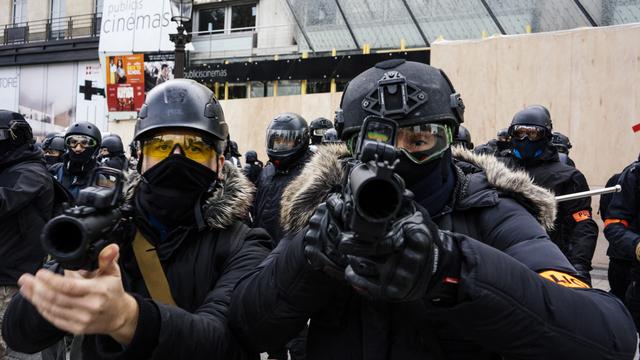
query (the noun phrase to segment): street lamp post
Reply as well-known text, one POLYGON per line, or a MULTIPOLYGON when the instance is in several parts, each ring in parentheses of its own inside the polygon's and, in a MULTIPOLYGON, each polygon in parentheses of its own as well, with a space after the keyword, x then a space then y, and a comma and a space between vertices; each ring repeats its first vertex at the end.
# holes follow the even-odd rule
POLYGON ((185 45, 191 42, 192 37, 191 34, 186 33, 183 23, 192 19, 193 0, 170 0, 171 10, 172 16, 171 20, 177 22, 178 25, 176 34, 170 34, 170 39, 175 45, 175 78, 184 78, 185 58, 185 45))

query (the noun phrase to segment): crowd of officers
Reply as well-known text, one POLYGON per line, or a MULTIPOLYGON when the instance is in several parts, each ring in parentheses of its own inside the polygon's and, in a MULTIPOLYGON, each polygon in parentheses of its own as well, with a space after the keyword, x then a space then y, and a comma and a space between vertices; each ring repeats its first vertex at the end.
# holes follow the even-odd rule
MULTIPOLYGON (((223 110, 209 89, 191 80, 169 80, 150 91, 140 112, 128 159, 120 136, 101 133, 95 125, 85 122, 73 123, 64 134, 51 134, 36 145, 29 125, 19 113, 0 111, 0 359, 256 359, 264 352, 278 359, 632 359, 637 349, 636 326, 640 326, 640 217, 640 163, 633 163, 609 182, 622 184, 622 193, 603 199, 601 208, 608 244, 610 293, 591 288, 590 270, 598 233, 589 196, 556 204, 555 196, 588 190, 587 181, 569 157, 570 139, 553 131, 552 116, 544 106, 534 104, 516 113, 509 127, 498 132, 496 139, 474 148, 469 131, 464 126, 464 103, 443 71, 425 64, 389 59, 356 76, 347 86, 333 123, 322 117, 309 123, 297 113, 284 113, 273 118, 266 131, 267 163, 261 163, 255 150, 245 152, 243 168, 237 143, 231 140, 223 110), (97 168, 112 167, 127 174, 120 206, 125 214, 107 238, 109 244, 100 251, 96 271, 66 269, 45 254, 39 237, 46 222, 72 205, 97 168), (365 143, 377 141, 395 146, 394 176, 406 188, 398 211, 381 235, 357 231, 351 220, 355 206, 347 194, 352 169, 365 143), (398 127, 392 134, 362 129, 365 119, 393 119, 398 127)), ((368 200, 375 205, 379 193, 368 200)))

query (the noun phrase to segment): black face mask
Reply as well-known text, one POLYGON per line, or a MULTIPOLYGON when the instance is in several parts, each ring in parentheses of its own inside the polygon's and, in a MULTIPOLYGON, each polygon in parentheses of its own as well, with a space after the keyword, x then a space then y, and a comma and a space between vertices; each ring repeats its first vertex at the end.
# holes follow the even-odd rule
POLYGON ((428 210, 430 214, 435 215, 441 210, 450 198, 455 186, 455 178, 452 169, 452 155, 451 150, 447 150, 439 157, 431 160, 423 164, 417 164, 409 159, 404 153, 396 167, 396 171, 405 181, 407 188, 414 193, 414 199, 428 210))
POLYGON ((47 165, 50 166, 57 163, 61 162, 61 156, 44 156, 44 159, 47 165))
POLYGON ((419 182, 430 174, 435 170, 438 169, 442 160, 442 157, 434 159, 423 164, 418 164, 413 161, 403 152, 401 152, 400 160, 395 168, 395 172, 403 178, 407 187, 411 187, 419 182))
POLYGON ((0 142, 0 158, 5 156, 12 151, 13 151, 13 147, 10 141, 8 140, 3 140, 1 141, 0 142))
POLYGON ((189 226, 195 224, 195 208, 200 206, 201 197, 215 184, 218 176, 215 171, 180 154, 172 154, 145 172, 136 194, 142 212, 154 217, 167 227, 173 229, 179 226, 189 226))
POLYGON ((515 157, 524 161, 528 161, 540 159, 543 155, 547 146, 547 142, 544 140, 532 141, 527 138, 519 140, 513 140, 513 153, 515 157))
POLYGON ((81 153, 77 154, 72 150, 67 150, 66 155, 67 160, 66 165, 68 171, 73 174, 79 174, 87 172, 93 168, 93 163, 91 166, 87 166, 94 157, 95 148, 88 147, 81 153))
POLYGON ((497 147, 498 151, 502 151, 511 148, 511 143, 508 141, 497 141, 497 147))

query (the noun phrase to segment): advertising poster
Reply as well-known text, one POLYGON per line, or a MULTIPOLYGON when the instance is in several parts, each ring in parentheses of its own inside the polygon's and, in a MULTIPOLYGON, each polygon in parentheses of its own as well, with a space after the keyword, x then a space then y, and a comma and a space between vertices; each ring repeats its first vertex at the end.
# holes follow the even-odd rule
POLYGON ((101 67, 99 62, 82 62, 78 64, 78 82, 76 87, 77 91, 76 116, 76 120, 88 121, 95 124, 103 131, 107 130, 106 109, 106 97, 104 81, 101 71, 101 67))
POLYGON ((14 111, 18 111, 19 87, 20 82, 19 73, 19 67, 0 67, 0 109, 14 111))
POLYGON ((66 63, 62 64, 55 64, 27 66, 22 66, 20 70, 19 102, 18 110, 27 120, 31 124, 33 131, 36 136, 55 131, 61 131, 75 121, 77 72, 77 63, 66 63))
POLYGON ((107 104, 109 112, 130 111, 139 111, 144 101, 145 92, 144 85, 144 58, 142 54, 134 54, 136 55, 114 56, 108 56, 106 61, 107 63, 106 73, 107 95, 107 104))
POLYGON ((147 92, 157 85, 174 78, 173 70, 174 72, 175 54, 144 54, 144 63, 145 71, 144 75, 145 79, 145 90, 147 92))

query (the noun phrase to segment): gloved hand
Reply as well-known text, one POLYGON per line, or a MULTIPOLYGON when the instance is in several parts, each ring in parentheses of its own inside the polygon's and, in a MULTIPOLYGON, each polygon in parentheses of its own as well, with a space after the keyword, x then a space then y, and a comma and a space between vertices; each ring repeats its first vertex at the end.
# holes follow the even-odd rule
POLYGON ((386 236, 376 243, 364 242, 349 234, 343 235, 338 250, 347 256, 349 265, 346 269, 346 278, 356 290, 376 299, 387 301, 410 301, 424 297, 430 284, 432 276, 436 273, 439 265, 439 246, 440 232, 436 225, 429 219, 425 219, 422 213, 418 211, 414 211, 408 215, 394 222, 391 229, 386 236))
POLYGON ((340 280, 344 280, 344 270, 347 265, 346 257, 341 254, 338 250, 338 245, 344 236, 352 237, 352 234, 345 234, 342 217, 343 203, 340 194, 335 193, 330 195, 326 202, 319 205, 309 222, 309 226, 304 238, 304 252, 308 261, 315 269, 320 270, 340 280))

